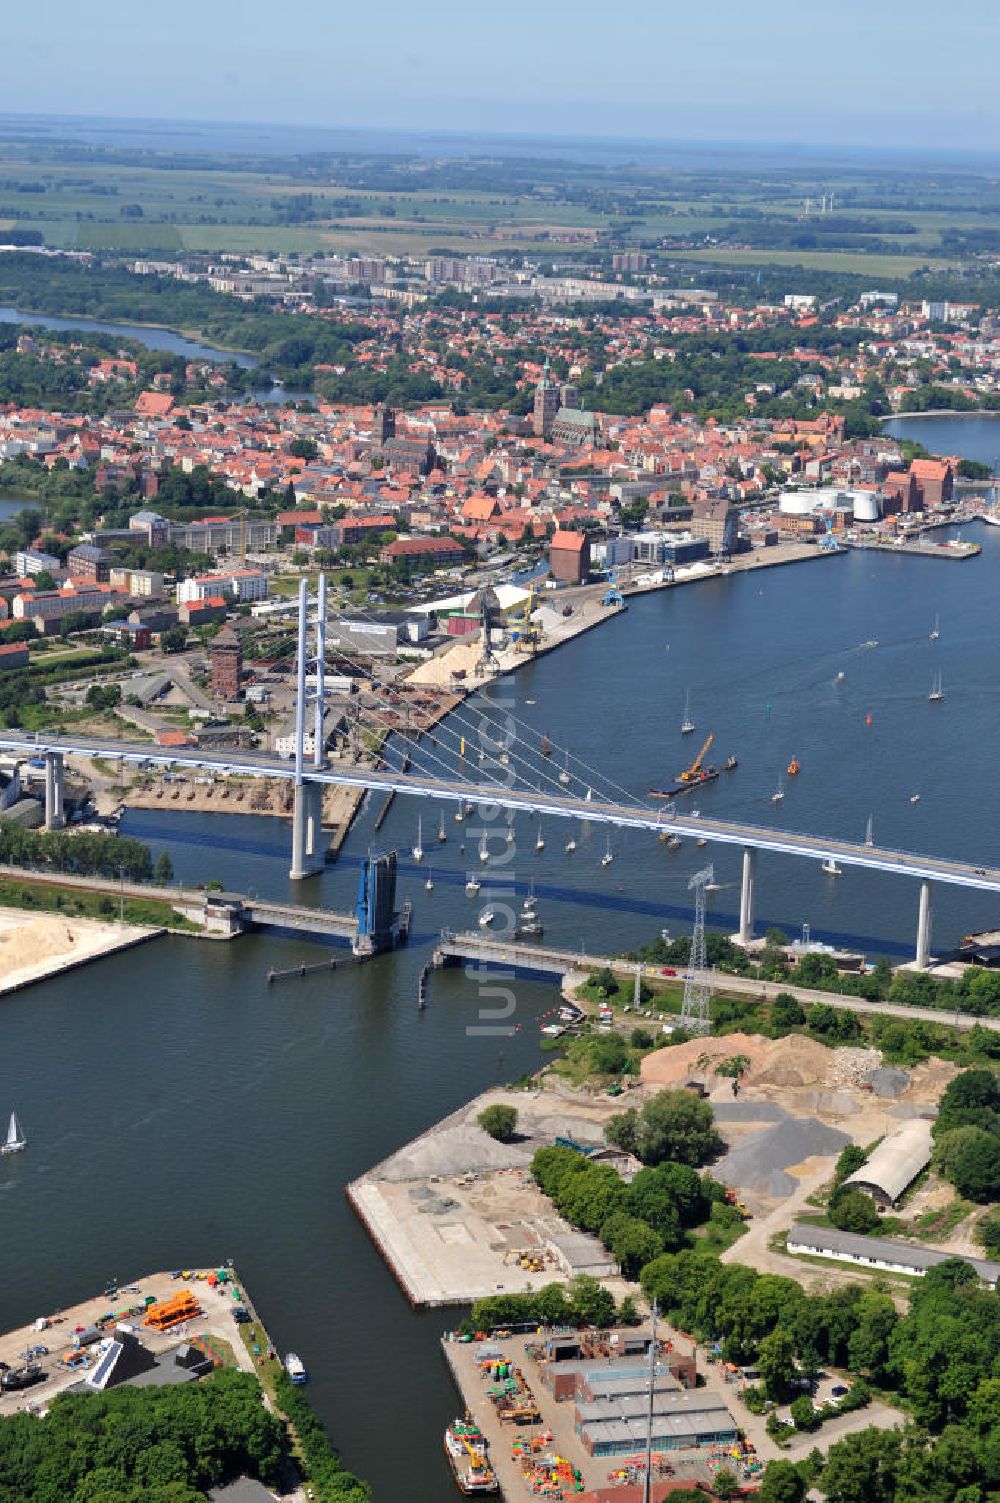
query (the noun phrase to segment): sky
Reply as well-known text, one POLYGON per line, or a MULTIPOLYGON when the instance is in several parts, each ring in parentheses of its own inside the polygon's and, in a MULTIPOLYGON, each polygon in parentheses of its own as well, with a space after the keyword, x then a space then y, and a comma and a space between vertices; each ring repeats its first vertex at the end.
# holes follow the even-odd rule
POLYGON ((997 0, 851 0, 716 0, 708 6, 677 0, 632 0, 616 5, 589 0, 422 0, 352 0, 175 0, 161 7, 134 0, 47 0, 5 7, 2 107, 5 113, 109 116, 510 134, 765 141, 853 146, 994 150, 1000 142, 1000 95, 993 78, 998 30, 997 0))

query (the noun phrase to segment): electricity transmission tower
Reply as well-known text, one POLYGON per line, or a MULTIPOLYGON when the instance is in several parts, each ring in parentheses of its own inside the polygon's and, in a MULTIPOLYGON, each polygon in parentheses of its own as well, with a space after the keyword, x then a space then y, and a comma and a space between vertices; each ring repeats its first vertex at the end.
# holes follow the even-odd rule
POLYGON ((706 911, 706 887, 714 881, 714 869, 711 864, 693 875, 688 885, 695 893, 695 918, 689 962, 685 976, 684 994, 680 1020, 681 1027, 693 1033, 710 1032, 711 1024, 709 1010, 711 987, 706 978, 705 919, 706 911))

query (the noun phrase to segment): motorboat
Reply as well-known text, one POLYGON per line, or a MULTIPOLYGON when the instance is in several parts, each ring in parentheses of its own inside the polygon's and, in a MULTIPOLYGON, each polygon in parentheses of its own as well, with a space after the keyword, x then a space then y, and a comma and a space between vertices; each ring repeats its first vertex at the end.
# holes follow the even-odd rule
POLYGON ((434 887, 432 874, 430 871, 424 885, 427 892, 432 892, 434 887))
POLYGON ((489 853, 485 833, 481 840, 478 850, 479 859, 482 864, 487 864, 489 860, 489 853))
POLYGON ((609 866, 613 861, 614 857, 611 848, 609 834, 608 838, 606 850, 601 859, 601 865, 605 867, 609 866))
POLYGON ((571 834, 565 845, 565 849, 566 853, 571 854, 576 850, 576 842, 573 836, 571 834))
POLYGON ((438 842, 444 844, 447 840, 447 836, 444 819, 444 814, 442 813, 440 817, 438 836, 438 842))
POLYGON ((480 915, 479 920, 480 927, 487 927, 493 923, 495 916, 494 911, 492 907, 486 907, 480 915))
POLYGON ((928 701, 932 703, 942 702, 944 698, 942 674, 939 673, 934 676, 932 683, 932 688, 928 695, 928 701))
POLYGON ((290 1352, 285 1355, 284 1364, 285 1370, 292 1384, 300 1385, 307 1382, 308 1375, 304 1364, 299 1356, 295 1352, 290 1352))

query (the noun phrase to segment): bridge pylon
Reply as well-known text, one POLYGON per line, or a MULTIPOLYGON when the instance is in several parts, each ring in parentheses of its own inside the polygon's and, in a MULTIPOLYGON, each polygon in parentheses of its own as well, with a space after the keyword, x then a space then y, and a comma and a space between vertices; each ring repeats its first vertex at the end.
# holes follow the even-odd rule
POLYGON ((323 784, 310 779, 309 772, 323 770, 325 756, 326 578, 321 574, 318 581, 314 653, 309 657, 309 601, 307 579, 300 579, 297 650, 297 686, 295 712, 295 774, 293 796, 292 849, 289 876, 291 880, 301 880, 322 870, 325 864, 322 836, 322 812, 323 784), (307 710, 310 703, 315 706, 312 755, 306 756, 307 710), (309 681, 309 667, 313 669, 313 685, 309 681))

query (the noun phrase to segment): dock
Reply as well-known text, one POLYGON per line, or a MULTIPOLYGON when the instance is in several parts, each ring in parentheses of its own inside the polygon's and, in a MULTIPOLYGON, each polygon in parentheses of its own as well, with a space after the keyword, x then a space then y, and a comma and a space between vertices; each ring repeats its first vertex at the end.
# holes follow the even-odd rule
POLYGON ((979 555, 981 551, 981 544, 952 541, 941 543, 931 542, 920 538, 916 540, 897 541, 881 540, 854 541, 850 546, 858 551, 882 551, 905 557, 919 556, 930 558, 955 560, 962 561, 979 555))

